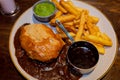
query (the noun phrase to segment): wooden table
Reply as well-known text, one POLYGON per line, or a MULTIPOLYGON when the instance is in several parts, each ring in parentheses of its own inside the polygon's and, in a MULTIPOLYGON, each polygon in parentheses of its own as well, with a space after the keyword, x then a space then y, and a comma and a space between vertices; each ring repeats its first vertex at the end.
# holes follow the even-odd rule
MULTIPOLYGON (((17 19, 24 11, 30 7, 36 2, 39 0, 17 0, 15 1, 19 4, 20 8, 20 12, 15 16, 14 17, 10 17, 2 16, 4 15, 0 14, 0 80, 25 80, 25 78, 19 73, 15 67, 12 62, 9 54, 9 50, 8 45, 10 32, 14 23, 17 19)), ((85 2, 90 4, 94 6, 103 12, 112 23, 114 27, 114 29, 117 35, 118 39, 118 46, 120 43, 120 32, 119 34, 120 30, 120 0, 82 0, 85 2)), ((119 48, 116 59, 113 66, 112 67, 108 72, 101 80, 119 80, 120 78, 120 46, 119 48)))

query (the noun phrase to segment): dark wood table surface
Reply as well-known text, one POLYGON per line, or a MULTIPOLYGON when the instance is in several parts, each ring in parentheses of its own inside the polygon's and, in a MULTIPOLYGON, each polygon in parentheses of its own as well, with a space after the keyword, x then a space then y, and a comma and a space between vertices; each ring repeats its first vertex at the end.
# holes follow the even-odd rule
MULTIPOLYGON (((10 32, 13 26, 13 25, 20 15, 26 10, 30 7, 36 2, 39 0, 14 0, 19 4, 20 8, 20 12, 15 16, 14 17, 10 17, 2 16, 4 15, 0 14, 0 80, 25 80, 25 79, 17 70, 13 64, 10 57, 9 52, 8 44, 9 42, 9 38, 10 32)), ((118 46, 120 43, 120 0, 81 0, 83 1, 90 4, 94 6, 104 13, 106 16, 111 22, 118 38, 118 46)), ((120 78, 120 46, 118 49, 117 56, 113 65, 106 75, 100 80, 119 80, 120 78)))

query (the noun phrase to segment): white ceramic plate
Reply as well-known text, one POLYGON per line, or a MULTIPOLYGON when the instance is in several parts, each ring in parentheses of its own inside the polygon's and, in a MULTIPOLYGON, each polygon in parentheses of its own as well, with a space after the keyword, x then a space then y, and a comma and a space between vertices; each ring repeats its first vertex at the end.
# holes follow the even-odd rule
MULTIPOLYGON (((73 2, 76 6, 80 7, 85 8, 90 11, 90 15, 93 15, 99 18, 100 18, 100 20, 97 25, 98 25, 101 31, 105 33, 112 39, 113 45, 112 47, 106 47, 105 49, 106 51, 104 55, 100 55, 100 58, 97 66, 93 72, 92 72, 88 75, 82 75, 84 76, 79 79, 82 80, 95 80, 99 79, 109 70, 112 65, 114 61, 117 50, 117 40, 116 35, 112 26, 108 19, 98 10, 90 5, 87 4, 80 1, 78 1, 74 0, 73 2)), ((15 55, 14 41, 14 37, 16 32, 19 27, 25 23, 39 23, 38 21, 34 19, 33 15, 32 8, 30 8, 22 14, 19 18, 14 25, 10 35, 9 43, 9 47, 11 58, 15 66, 22 75, 27 79, 31 80, 35 80, 35 78, 34 78, 25 72, 19 64, 17 59, 15 55)))

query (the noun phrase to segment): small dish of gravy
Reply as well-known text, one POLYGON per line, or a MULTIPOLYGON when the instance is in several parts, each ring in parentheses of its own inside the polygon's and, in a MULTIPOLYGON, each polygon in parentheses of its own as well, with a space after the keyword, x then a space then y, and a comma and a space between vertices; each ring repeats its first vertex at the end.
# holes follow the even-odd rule
POLYGON ((79 42, 74 42, 69 48, 67 54, 67 60, 70 67, 71 65, 71 69, 72 68, 76 71, 82 74, 86 74, 89 73, 94 70, 98 62, 99 58, 99 54, 95 46, 92 44, 88 42, 84 41, 77 41, 79 42))

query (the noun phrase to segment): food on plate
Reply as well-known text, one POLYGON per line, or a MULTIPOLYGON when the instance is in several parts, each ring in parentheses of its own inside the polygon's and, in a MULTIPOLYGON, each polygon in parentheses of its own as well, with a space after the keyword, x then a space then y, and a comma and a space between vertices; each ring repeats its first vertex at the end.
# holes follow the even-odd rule
POLYGON ((112 42, 109 40, 107 40, 101 37, 93 35, 86 35, 88 36, 84 36, 83 39, 88 40, 92 42, 93 42, 103 45, 108 46, 112 46, 112 42))
POLYGON ((76 16, 78 15, 78 13, 76 9, 75 10, 73 6, 72 8, 72 6, 68 4, 68 2, 61 0, 60 2, 63 7, 70 13, 76 16))
POLYGON ((50 61, 50 60, 58 57, 59 53, 61 50, 64 44, 64 43, 61 38, 62 37, 57 36, 59 35, 54 34, 54 33, 50 28, 43 24, 29 24, 31 25, 27 25, 21 28, 20 38, 20 42, 23 49, 26 49, 24 50, 28 53, 27 54, 30 58, 38 60, 43 62, 50 61))
POLYGON ((54 15, 55 17, 56 9, 57 11, 55 4, 53 2, 49 1, 39 1, 35 3, 32 8, 33 13, 33 17, 39 21, 42 22, 49 22, 54 15))
MULTIPOLYGON (((33 77, 39 80, 79 80, 82 75, 83 74, 76 75, 78 76, 71 74, 75 72, 73 71, 72 70, 68 68, 68 63, 66 61, 67 49, 68 51, 69 44, 60 43, 62 44, 60 45, 64 45, 62 49, 59 53, 59 55, 56 59, 50 60, 52 61, 43 62, 36 60, 32 59, 26 54, 27 52, 22 46, 20 40, 21 33, 21 29, 22 29, 27 26, 32 26, 32 28, 36 26, 37 25, 39 24, 25 24, 21 26, 17 31, 14 38, 15 54, 16 57, 19 64, 25 72, 26 72, 33 77)), ((47 44, 46 41, 40 39, 43 39, 39 37, 39 38, 37 37, 37 41, 36 38, 37 35, 38 37, 38 34, 36 30, 37 28, 38 32, 43 32, 41 33, 40 33, 42 37, 50 36, 51 39, 51 37, 54 38, 51 36, 56 36, 55 34, 53 35, 49 35, 50 33, 46 33, 46 30, 48 30, 49 32, 49 28, 45 28, 45 34, 44 32, 43 34, 44 31, 40 31, 46 26, 41 24, 40 23, 39 27, 43 26, 42 28, 38 28, 38 26, 36 29, 32 29, 32 31, 30 28, 30 33, 34 31, 35 31, 34 34, 36 35, 33 35, 33 33, 30 35, 34 36, 35 40, 32 39, 33 40, 31 41, 36 41, 36 43, 40 42, 38 41, 40 40, 46 43, 40 44, 42 45, 47 44)), ((48 50, 50 55, 54 53, 50 51, 52 50, 48 50)), ((57 48, 61 49, 60 48, 59 46, 55 46, 57 47, 52 47, 56 49, 57 48)), ((29 42, 31 39, 29 40, 28 39, 26 40, 29 44, 29 42)), ((53 44, 51 44, 47 45, 49 46, 53 44)), ((51 29, 50 32, 53 34, 53 32, 51 32, 51 29)), ((28 43, 27 46, 29 46, 28 43)), ((53 43, 54 45, 54 42, 52 42, 53 43)), ((45 49, 44 46, 43 48, 45 49)), ((60 40, 59 42, 61 42, 60 40)), ((34 50, 34 47, 33 48, 34 50)), ((36 48, 35 49, 36 51, 36 48)), ((47 55, 48 57, 48 54, 47 55)))
POLYGON ((48 2, 41 2, 37 4, 36 4, 34 8, 34 13, 39 16, 44 16, 42 17, 48 16, 54 13, 55 9, 55 7, 52 3, 48 2))
POLYGON ((55 15, 55 19, 56 18, 62 15, 63 13, 61 11, 57 11, 55 15))
POLYGON ((68 39, 65 35, 63 31, 60 29, 59 29, 57 24, 55 24, 55 21, 58 20, 61 22, 71 35, 72 36, 74 37, 74 41, 77 41, 86 40, 92 43, 97 48, 99 53, 104 54, 105 54, 105 50, 104 46, 112 46, 112 41, 107 34, 104 33, 100 31, 99 26, 97 26, 98 21, 99 23, 99 18, 95 16, 91 15, 90 14, 88 10, 80 7, 75 6, 71 0, 65 0, 67 1, 63 0, 57 1, 58 0, 53 0, 51 1, 55 1, 66 10, 67 10, 67 13, 61 13, 59 9, 58 12, 57 11, 55 18, 54 16, 52 20, 51 18, 50 24, 53 26, 55 26, 58 33, 62 38, 67 39, 68 39))
POLYGON ((75 16, 70 14, 66 14, 68 15, 63 15, 54 19, 55 18, 51 19, 50 23, 51 25, 55 25, 55 23, 56 19, 60 20, 63 24, 63 22, 68 22, 73 20, 74 18, 75 20, 75 16))
POLYGON ((86 41, 77 41, 79 42, 74 42, 69 48, 68 50, 67 57, 68 64, 74 68, 76 70, 78 71, 76 72, 83 74, 87 74, 94 70, 98 63, 99 59, 99 54, 97 48, 92 44, 86 41))
POLYGON ((77 32, 74 40, 77 41, 81 40, 81 37, 84 29, 84 25, 86 21, 86 17, 88 16, 85 15, 86 11, 83 11, 81 14, 81 16, 79 24, 80 27, 78 27, 78 31, 77 32))
POLYGON ((67 10, 63 8, 57 0, 52 0, 52 1, 57 7, 57 9, 64 13, 67 13, 67 10))

